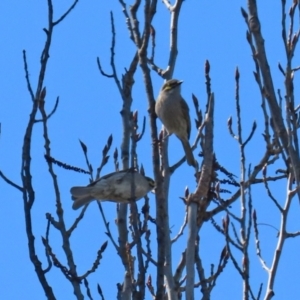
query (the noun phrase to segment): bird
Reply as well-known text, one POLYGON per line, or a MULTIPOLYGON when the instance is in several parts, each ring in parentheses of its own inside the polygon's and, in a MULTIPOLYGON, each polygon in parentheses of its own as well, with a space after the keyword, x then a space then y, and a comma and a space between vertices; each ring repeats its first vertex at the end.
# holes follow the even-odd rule
POLYGON ((139 200, 147 194, 147 193, 155 188, 155 184, 154 180, 143 175, 134 169, 128 169, 126 170, 118 171, 106 175, 84 187, 85 186, 76 186, 71 188, 70 192, 74 201, 72 208, 75 210, 89 203, 94 200, 109 201, 119 203, 128 203, 139 200), (134 182, 134 189, 132 189, 132 185, 134 182), (134 200, 132 195, 132 191, 134 194, 134 200))
POLYGON ((166 130, 167 130, 168 136, 174 133, 178 137, 181 142, 185 152, 186 158, 188 165, 192 166, 196 166, 196 164, 191 147, 190 148, 189 140, 191 129, 191 122, 189 112, 189 108, 186 102, 181 95, 181 85, 183 81, 175 79, 172 79, 165 82, 161 89, 156 102, 155 106, 155 110, 156 114, 163 124, 166 130))

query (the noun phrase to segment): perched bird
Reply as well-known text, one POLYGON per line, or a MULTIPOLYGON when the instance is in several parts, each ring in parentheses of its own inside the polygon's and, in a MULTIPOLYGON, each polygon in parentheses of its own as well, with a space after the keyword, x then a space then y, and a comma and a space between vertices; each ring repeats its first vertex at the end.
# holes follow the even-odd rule
POLYGON ((184 149, 187 161, 189 165, 195 166, 195 162, 192 150, 189 143, 189 139, 191 130, 191 122, 189 114, 189 108, 187 104, 181 95, 181 85, 183 81, 172 79, 166 82, 162 87, 156 102, 155 109, 156 114, 161 121, 165 127, 169 135, 174 134, 178 137, 182 144, 184 149))
POLYGON ((72 187, 70 191, 72 195, 72 198, 74 201, 72 208, 77 209, 82 206, 87 204, 93 200, 98 200, 115 202, 120 203, 130 203, 132 196, 132 184, 134 181, 134 193, 135 195, 134 200, 139 200, 155 187, 155 183, 154 180, 148 177, 144 176, 135 170, 129 169, 108 174, 93 182, 85 187, 72 187))

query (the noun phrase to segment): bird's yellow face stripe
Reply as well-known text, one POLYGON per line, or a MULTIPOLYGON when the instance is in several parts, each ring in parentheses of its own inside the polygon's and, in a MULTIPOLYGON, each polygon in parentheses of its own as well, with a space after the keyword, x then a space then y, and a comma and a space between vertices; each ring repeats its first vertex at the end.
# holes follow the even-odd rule
POLYGON ((166 84, 163 90, 167 91, 170 90, 176 86, 173 84, 166 84))

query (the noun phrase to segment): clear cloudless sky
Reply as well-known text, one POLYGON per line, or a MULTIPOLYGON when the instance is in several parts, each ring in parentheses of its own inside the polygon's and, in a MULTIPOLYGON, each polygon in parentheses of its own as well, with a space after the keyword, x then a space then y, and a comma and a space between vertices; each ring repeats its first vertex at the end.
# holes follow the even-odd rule
MULTIPOLYGON (((57 111, 48 123, 53 157, 66 163, 86 169, 85 161, 79 142, 79 138, 87 145, 90 160, 96 170, 101 158, 102 149, 109 135, 113 134, 111 157, 114 149, 120 150, 122 131, 120 112, 122 105, 121 99, 113 80, 102 76, 97 68, 96 57, 100 58, 104 70, 111 74, 110 63, 111 32, 110 11, 114 14, 116 33, 115 60, 119 79, 134 55, 135 48, 129 37, 119 1, 81 1, 67 18, 55 28, 50 53, 45 82, 47 88, 46 109, 51 112, 57 96, 61 99, 57 111)), ((207 58, 211 65, 212 89, 215 93, 215 150, 218 162, 239 177, 240 173, 239 145, 229 135, 227 129, 227 118, 232 115, 235 123, 235 89, 234 72, 238 65, 241 74, 240 93, 245 137, 256 119, 258 125, 257 131, 247 150, 248 157, 247 164, 257 165, 265 150, 262 137, 263 123, 260 106, 261 98, 253 77, 254 66, 250 50, 246 40, 246 26, 239 9, 247 6, 246 0, 225 1, 221 0, 211 1, 187 0, 183 4, 179 22, 178 59, 173 77, 184 80, 182 92, 191 109, 191 119, 195 118, 191 95, 197 95, 203 110, 206 102, 204 63, 207 58)), ((32 104, 26 84, 21 50, 26 49, 31 83, 35 91, 40 65, 39 61, 45 40, 43 28, 47 27, 47 1, 4 1, 0 2, 0 50, 0 119, 1 125, 0 148, 0 170, 14 182, 21 185, 21 149, 25 130, 32 104)), ((1 198, 0 203, 0 299, 10 300, 21 299, 39 300, 46 298, 29 259, 21 193, 0 179, 1 198)), ((35 126, 32 142, 32 173, 36 199, 32 211, 36 248, 43 265, 47 265, 41 240, 45 233, 47 211, 55 217, 55 199, 50 177, 44 157, 44 146, 41 123, 35 126)), ((71 238, 72 247, 79 273, 83 273, 91 267, 100 246, 108 239, 96 203, 91 203, 84 218, 71 238)), ((283 78, 277 67, 278 62, 285 66, 284 48, 281 37, 281 1, 277 0, 257 0, 270 65, 276 88, 284 89, 283 78)), ((289 240, 284 250, 275 287, 276 299, 298 299, 300 294, 299 283, 299 240, 289 240)), ((106 299, 116 299, 116 282, 123 282, 124 271, 113 245, 109 242, 98 270, 89 277, 91 290, 96 300, 96 283, 100 284, 106 299)), ((183 221, 185 208, 179 197, 183 195, 186 185, 193 191, 195 186, 192 168, 184 165, 172 176, 170 200, 170 223, 172 236, 176 235, 183 221)), ((158 0, 157 13, 153 24, 156 30, 156 63, 163 69, 167 66, 169 51, 169 31, 170 15, 162 2, 158 0)), ((54 166, 58 178, 67 227, 71 225, 79 213, 71 208, 72 203, 69 191, 71 186, 88 184, 89 176, 65 170, 54 166)), ((217 265, 224 242, 223 237, 216 233, 209 221, 201 230, 201 255, 208 276, 211 264, 217 265)), ((240 277, 230 261, 219 279, 211 299, 242 299, 242 286, 240 277)), ((280 216, 262 188, 253 187, 253 205, 258 211, 259 221, 278 227, 280 216)), ((53 267, 47 277, 58 299, 74 299, 72 288, 58 269, 53 267)), ((147 116, 147 101, 141 74, 139 69, 135 77, 133 109, 139 111, 140 125, 143 116, 147 116)), ((276 229, 261 226, 262 249, 266 263, 270 266, 277 240, 276 229)), ((252 234, 250 250, 252 255, 251 268, 251 282, 256 294, 262 281, 266 286, 267 274, 262 268, 255 254, 254 239, 252 234)), ((150 135, 148 121, 145 136, 138 146, 139 162, 143 164, 147 175, 152 176, 150 135)), ((66 262, 62 249, 62 241, 55 229, 51 229, 50 242, 53 250, 62 263, 66 262)), ((175 137, 171 137, 169 142, 170 162, 174 163, 183 156, 181 145, 175 137)), ((117 237, 114 223, 116 216, 114 204, 105 202, 103 206, 113 234, 117 237)), ((185 234, 174 247, 173 262, 176 268, 187 239, 185 234)), ((53 1, 55 19, 61 16, 73 1, 53 1)), ((294 216, 290 216, 289 229, 299 230, 299 205, 294 203, 294 216)), ((279 202, 283 203, 286 191, 284 184, 273 184, 279 202)), ((159 75, 151 73, 156 96, 163 82, 159 75)), ((113 172, 114 166, 111 158, 102 173, 113 172)), ((155 228, 150 226, 152 231, 153 249, 155 255, 155 228)), ((298 50, 295 51, 295 66, 300 63, 298 50)), ((152 203, 151 213, 154 217, 154 196, 150 195, 152 203)), ((239 201, 233 205, 234 212, 239 213, 239 201)), ((196 137, 196 129, 193 125, 191 141, 196 137)), ((215 219, 220 223, 225 214, 219 214, 215 219)), ((152 267, 148 272, 154 277, 155 271, 152 267)), ((298 73, 294 85, 299 85, 298 73)), ((242 257, 236 252, 239 264, 242 257)), ((147 291, 146 299, 152 299, 147 291)))

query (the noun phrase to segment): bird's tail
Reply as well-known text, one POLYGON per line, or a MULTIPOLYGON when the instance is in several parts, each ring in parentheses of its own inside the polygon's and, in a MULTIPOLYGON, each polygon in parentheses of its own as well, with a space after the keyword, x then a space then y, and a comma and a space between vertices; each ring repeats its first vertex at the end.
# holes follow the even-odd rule
POLYGON ((181 140, 183 147, 185 152, 186 158, 188 165, 193 166, 195 166, 195 161, 192 150, 188 141, 186 140, 181 140))
POLYGON ((74 202, 72 208, 75 210, 87 204, 93 200, 95 199, 90 195, 91 189, 91 187, 72 187, 70 191, 72 195, 72 200, 74 200, 74 202))

